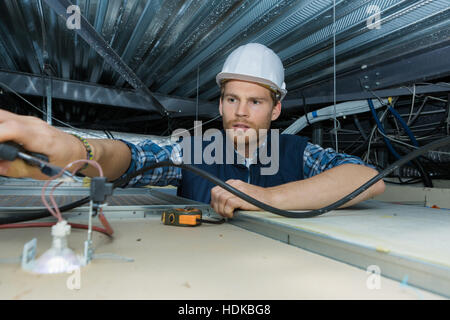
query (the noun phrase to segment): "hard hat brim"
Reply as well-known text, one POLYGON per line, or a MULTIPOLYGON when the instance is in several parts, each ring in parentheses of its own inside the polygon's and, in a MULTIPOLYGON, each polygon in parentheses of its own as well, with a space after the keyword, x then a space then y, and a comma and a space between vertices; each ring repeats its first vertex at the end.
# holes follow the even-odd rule
POLYGON ((249 75, 232 73, 224 72, 219 72, 216 77, 216 81, 219 87, 220 87, 222 82, 225 80, 239 80, 257 83, 257 84, 261 84, 267 86, 272 90, 280 93, 280 101, 284 98, 287 92, 287 90, 279 87, 277 85, 270 81, 266 79, 249 75))

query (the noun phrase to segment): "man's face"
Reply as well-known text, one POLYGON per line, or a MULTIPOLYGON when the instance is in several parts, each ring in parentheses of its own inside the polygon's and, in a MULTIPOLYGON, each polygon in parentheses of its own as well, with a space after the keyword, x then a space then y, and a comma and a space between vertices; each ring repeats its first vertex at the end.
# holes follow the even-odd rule
POLYGON ((224 93, 219 105, 219 110, 223 120, 223 125, 229 137, 233 139, 235 145, 244 139, 238 139, 239 136, 244 136, 246 145, 249 143, 256 143, 256 134, 260 133, 260 129, 269 129, 271 122, 277 119, 281 111, 281 103, 278 101, 274 107, 269 89, 255 83, 251 82, 236 80, 230 80, 225 83, 224 88, 224 93))

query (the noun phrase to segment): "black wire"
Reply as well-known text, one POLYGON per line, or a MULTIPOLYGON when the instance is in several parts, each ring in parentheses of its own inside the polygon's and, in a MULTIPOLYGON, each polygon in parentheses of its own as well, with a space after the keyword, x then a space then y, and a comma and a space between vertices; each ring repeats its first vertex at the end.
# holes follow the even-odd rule
POLYGON ((400 181, 401 182, 390 181, 386 180, 384 181, 385 183, 394 184, 400 185, 413 184, 421 182, 421 177, 416 177, 409 179, 405 181, 402 181, 400 178, 401 177, 397 177, 400 181))
POLYGON ((202 219, 198 219, 196 220, 203 223, 216 224, 222 224, 227 221, 225 219, 217 220, 208 220, 202 219))
POLYGON ((182 168, 191 171, 221 187, 227 191, 233 194, 263 210, 283 216, 293 218, 305 218, 318 216, 337 208, 350 201, 373 185, 374 184, 404 164, 430 150, 436 148, 449 144, 450 144, 450 137, 445 137, 419 148, 398 160, 364 184, 348 195, 337 201, 323 208, 304 212, 295 212, 278 209, 261 202, 245 194, 231 186, 225 183, 216 177, 209 174, 191 165, 177 164, 170 162, 162 162, 151 165, 136 172, 122 179, 118 180, 114 183, 115 187, 124 185, 133 178, 148 170, 165 166, 173 166, 182 168))
MULTIPOLYGON (((43 209, 39 210, 31 209, 33 210, 23 210, 12 212, 0 212, 0 224, 6 224, 34 220, 51 216, 51 213, 47 209, 43 209)), ((90 196, 86 197, 66 205, 59 207, 60 212, 64 212, 81 206, 89 202, 90 200, 90 196)))
MULTIPOLYGON (((433 188, 432 178, 431 177, 427 170, 426 171, 420 159, 421 158, 420 156, 410 161, 419 172, 420 176, 423 181, 424 186, 429 188, 433 188)), ((408 152, 409 150, 404 146, 399 144, 398 149, 403 152, 408 152)), ((393 143, 397 143, 394 140, 393 143)))
POLYGON ((115 139, 110 130, 106 129, 103 130, 103 131, 109 140, 110 139, 115 140, 115 139))
MULTIPOLYGON (((221 187, 227 191, 233 194, 263 210, 282 216, 292 218, 309 218, 319 216, 325 213, 338 208, 356 197, 377 182, 404 164, 431 150, 450 144, 450 136, 435 141, 417 149, 401 158, 396 161, 387 168, 358 188, 346 196, 335 202, 329 205, 319 209, 302 212, 288 211, 275 208, 257 200, 226 183, 214 176, 194 166, 185 164, 177 164, 169 161, 165 161, 153 164, 143 168, 118 180, 113 183, 114 188, 126 185, 130 180, 146 171, 161 167, 170 166, 178 167, 193 172, 200 176, 221 187)), ((90 201, 90 197, 86 197, 73 203, 64 206, 60 208, 61 212, 69 210, 81 205, 90 201)), ((37 219, 42 217, 43 212, 48 212, 46 209, 34 212, 42 214, 39 217, 32 217, 32 219, 37 219)), ((11 223, 9 219, 0 219, 0 224, 11 223)), ((20 219, 15 211, 15 222, 27 220, 20 219)), ((29 217, 32 211, 28 211, 29 217)))
POLYGON ((424 186, 429 188, 433 188, 433 185, 431 177, 427 171, 424 168, 422 164, 418 159, 413 159, 415 160, 412 160, 413 165, 416 167, 420 174, 420 176, 423 181, 424 186))
POLYGON ((431 167, 433 169, 432 170, 444 172, 448 175, 450 174, 450 162, 446 161, 442 161, 442 162, 434 160, 428 157, 422 156, 420 157, 423 158, 424 162, 424 164, 431 167))
MULTIPOLYGON (((412 159, 411 162, 412 166, 416 168, 416 169, 420 174, 420 179, 422 179, 422 181, 425 187, 428 187, 433 188, 432 178, 431 177, 427 170, 424 168, 424 164, 418 159, 412 159)), ((380 148, 384 149, 386 148, 384 143, 381 144, 372 146, 372 149, 380 149, 380 148)), ((399 149, 403 152, 407 153, 411 151, 402 145, 399 145, 399 149), (407 150, 409 151, 404 151, 407 150)), ((394 140, 393 143, 397 143, 394 140)), ((422 158, 422 156, 419 157, 422 158)))
POLYGON ((360 122, 356 114, 353 117, 353 118, 355 125, 360 132, 362 136, 365 139, 363 140, 368 140, 369 137, 368 136, 362 127, 360 122))
POLYGON ((309 108, 306 103, 306 101, 305 97, 302 92, 303 107, 305 115, 306 123, 307 121, 308 126, 311 126, 311 124, 308 118, 309 108))

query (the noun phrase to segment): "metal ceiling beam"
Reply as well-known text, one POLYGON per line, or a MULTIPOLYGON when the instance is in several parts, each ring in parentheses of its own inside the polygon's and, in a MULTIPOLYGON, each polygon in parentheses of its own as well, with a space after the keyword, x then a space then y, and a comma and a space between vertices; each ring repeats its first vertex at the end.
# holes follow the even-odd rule
MULTIPOLYGON (((450 75, 450 65, 447 60, 450 55, 450 46, 447 40, 447 45, 442 47, 435 48, 428 51, 419 53, 415 52, 398 60, 387 62, 378 62, 372 65, 363 65, 358 69, 346 73, 342 76, 338 76, 336 80, 336 89, 337 101, 343 101, 356 100, 370 98, 375 98, 374 92, 381 97, 412 94, 408 89, 397 89, 402 85, 408 85, 445 77, 450 75)), ((322 81, 300 89, 289 92, 285 100, 284 105, 293 105, 287 101, 295 102, 296 105, 302 105, 303 96, 308 105, 322 103, 328 103, 333 102, 333 79, 328 78, 322 81)), ((426 86, 422 88, 422 93, 431 92, 448 91, 449 86, 426 86)))
MULTIPOLYGON (((80 28, 72 29, 81 37, 117 72, 135 89, 139 92, 148 100, 147 105, 158 111, 162 116, 169 116, 168 112, 164 107, 133 71, 107 43, 103 38, 84 17, 83 15, 80 15, 80 28)), ((73 5, 69 0, 45 0, 48 6, 55 11, 56 14, 66 21, 71 17, 72 13, 67 13, 68 8, 73 5)))
MULTIPOLYGON (((447 17, 436 22, 437 17, 435 16, 422 19, 421 28, 411 28, 411 24, 400 29, 395 25, 391 27, 391 32, 385 32, 383 38, 374 38, 370 40, 365 40, 365 45, 352 48, 345 42, 336 46, 336 58, 340 61, 336 66, 338 76, 350 72, 357 72, 359 67, 365 65, 371 66, 376 65, 391 64, 402 59, 406 59, 417 54, 422 54, 426 51, 430 52, 436 48, 449 45, 450 25, 448 18, 450 18, 450 9, 441 14, 447 17)), ((303 88, 307 86, 313 86, 329 76, 333 73, 333 54, 332 47, 315 55, 306 61, 303 61, 289 68, 285 78, 289 88, 303 88)), ((415 68, 409 68, 409 73, 414 72, 415 68)), ((360 43, 359 39, 355 43, 360 43)), ((395 75, 400 78, 400 74, 395 75)), ((336 42, 340 42, 338 38, 336 42)))
MULTIPOLYGON (((52 78, 52 98, 57 99, 118 107, 128 108, 148 111, 148 100, 140 94, 132 90, 120 89, 102 86, 94 84, 56 78, 52 78)), ((9 90, 2 83, 6 84, 13 90, 23 95, 42 96, 48 78, 37 75, 0 70, 0 88, 3 87, 5 91, 9 90)), ((168 96, 155 93, 156 98, 160 101, 172 118, 195 116, 197 112, 197 103, 195 99, 190 99, 168 96)), ((198 101, 198 117, 211 118, 217 116, 218 110, 218 103, 198 101)))
MULTIPOLYGON (((137 93, 131 90, 119 89, 88 83, 52 78, 52 98, 57 99, 116 107, 128 108, 147 111, 147 100, 137 93)), ((21 95, 41 96, 48 80, 42 76, 8 71, 0 70, 0 89, 3 83, 21 95)), ((187 117, 194 117, 197 112, 197 104, 195 99, 191 99, 168 96, 156 93, 156 97, 161 101, 172 118, 187 117)), ((359 100, 380 97, 412 95, 411 89, 404 87, 381 90, 367 91, 360 91, 338 94, 336 98, 337 102, 359 100)), ((297 93, 289 93, 283 101, 283 112, 294 112, 303 107, 303 98, 297 93)), ((198 105, 198 116, 202 118, 212 118, 218 115, 218 103, 201 101, 198 105)), ((450 84, 435 84, 433 85, 416 85, 416 94, 450 92, 450 84)), ((320 104, 333 103, 333 96, 331 90, 327 95, 309 96, 305 97, 306 104, 312 106, 320 104)), ((8 90, 5 86, 4 91, 8 90)))
MULTIPOLYGON (((337 102, 351 101, 369 99, 375 99, 378 97, 383 98, 401 96, 407 96, 412 95, 412 88, 401 87, 397 88, 371 91, 362 91, 339 94, 335 97, 337 102)), ((308 105, 313 107, 310 111, 314 110, 314 105, 333 103, 334 98, 331 92, 327 95, 311 96, 305 97, 305 101, 302 96, 295 98, 293 93, 291 96, 287 96, 282 103, 283 110, 290 112, 294 111, 296 109, 304 107, 304 101, 308 105)), ((420 85, 416 86, 415 91, 416 95, 421 94, 430 94, 435 93, 450 92, 450 84, 443 83, 439 84, 420 85)))

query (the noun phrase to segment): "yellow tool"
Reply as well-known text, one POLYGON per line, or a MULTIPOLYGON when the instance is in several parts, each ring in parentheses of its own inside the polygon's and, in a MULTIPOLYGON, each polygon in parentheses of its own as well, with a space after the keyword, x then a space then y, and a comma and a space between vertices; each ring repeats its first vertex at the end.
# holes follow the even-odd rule
POLYGON ((164 225, 183 226, 194 226, 201 225, 202 220, 202 210, 195 208, 174 208, 163 212, 161 219, 164 225))

